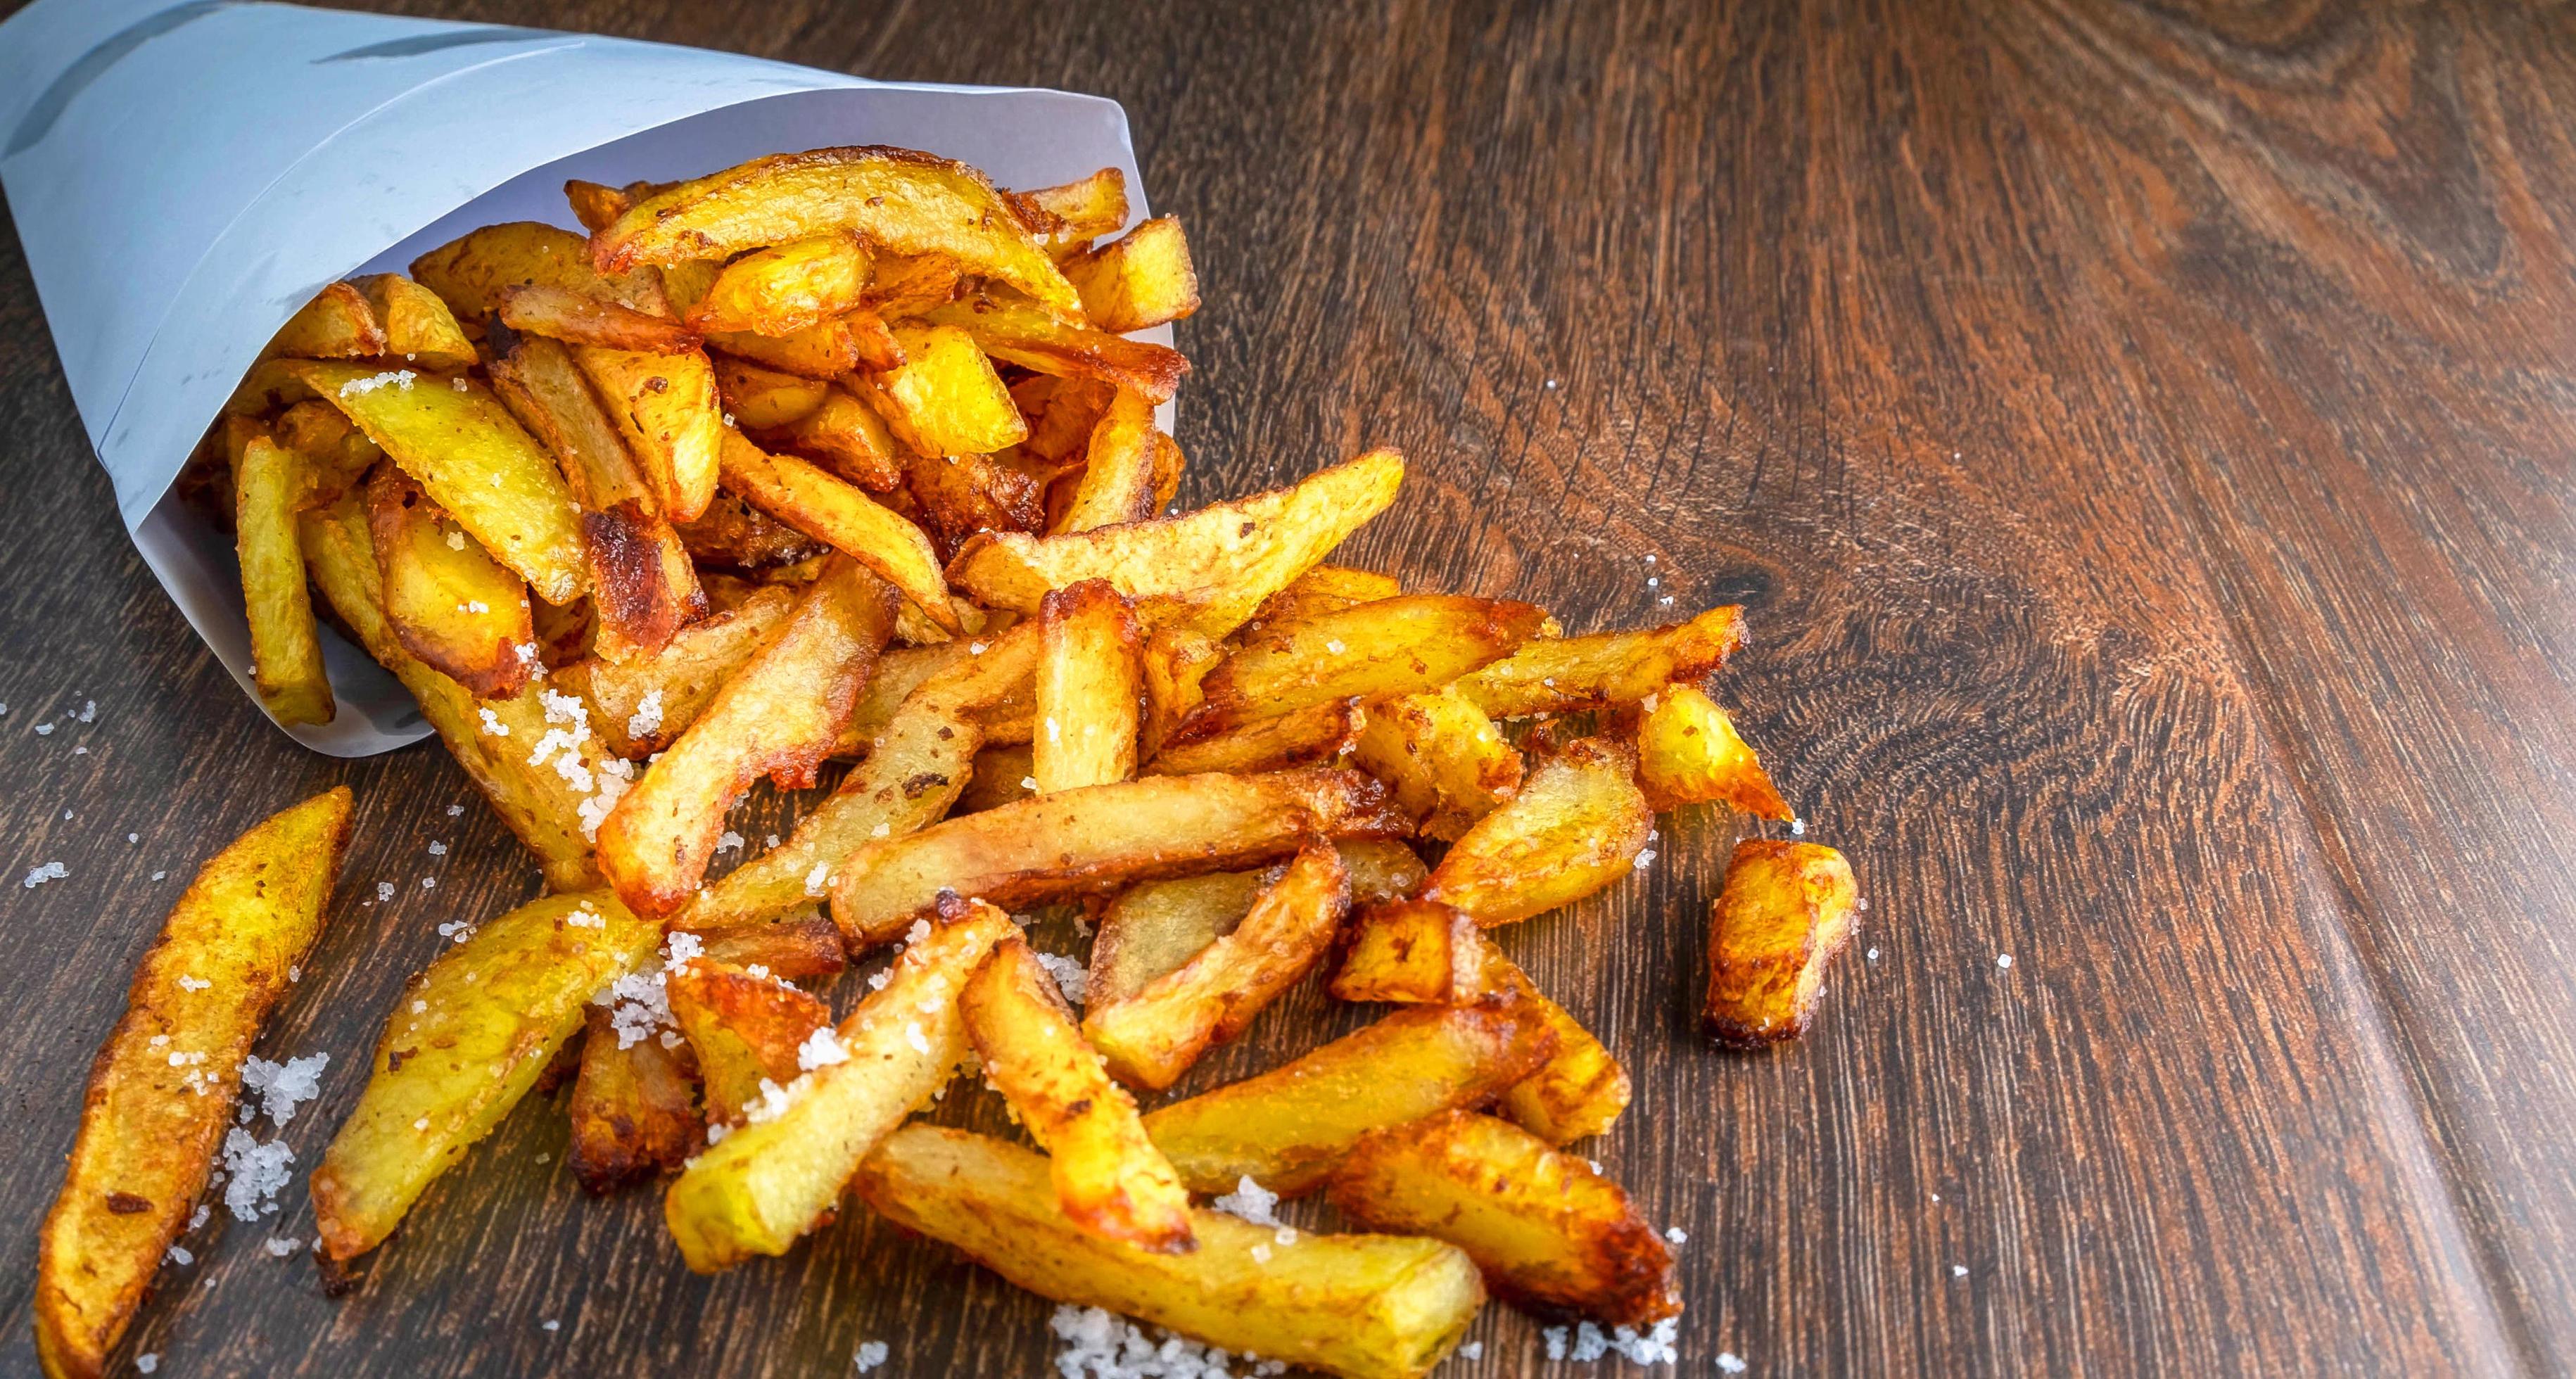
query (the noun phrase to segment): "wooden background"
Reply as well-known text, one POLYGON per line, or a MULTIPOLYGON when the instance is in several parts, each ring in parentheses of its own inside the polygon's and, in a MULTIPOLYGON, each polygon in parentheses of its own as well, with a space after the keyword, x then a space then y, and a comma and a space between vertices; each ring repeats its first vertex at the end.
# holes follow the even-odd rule
MULTIPOLYGON (((1687 1243, 1683 1374, 1735 1351, 1755 1374, 2566 1373, 2576 1369, 2576 682, 2576 522, 2576 7, 1894 0, 1761 4, 790 3, 595 0, 543 22, 751 52, 876 76, 1066 86, 1124 102, 1157 207, 1185 216, 1206 286, 1181 427, 1196 501, 1287 479, 1376 442, 1404 447, 1416 477, 1351 554, 1418 582, 1544 601, 1579 630, 1743 599, 1757 642, 1719 685, 1820 837, 1850 851, 1873 906, 1804 1045, 1752 1058, 1707 1051, 1692 1036, 1706 913, 1735 824, 1695 812, 1638 881, 1507 935, 1507 945, 1635 1069, 1637 1107, 1593 1152, 1687 1243)), ((72 1136, 84 1067, 179 879, 236 829, 334 781, 357 787, 362 817, 335 924, 263 1051, 332 1054, 325 1093, 288 1134, 307 1170, 356 1093, 375 1025, 446 919, 479 919, 535 892, 535 872, 433 744, 349 765, 297 751, 224 679, 126 544, 62 383, 14 237, 0 245, 0 837, 8 838, 0 1086, 14 1130, 0 1149, 0 1371, 25 1374, 33 1234, 72 1136), (69 878, 26 891, 15 878, 54 859, 69 878)), ((564 1173, 561 1106, 533 1100, 429 1198, 353 1297, 325 1300, 309 1260, 269 1258, 257 1228, 204 1229, 137 1329, 168 1375, 835 1375, 873 1338, 899 1375, 1045 1373, 1049 1306, 865 1218, 722 1280, 684 1272, 647 1193, 595 1204, 564 1173)), ((1453 1375, 1553 1374, 1530 1323, 1494 1307, 1453 1375)), ((1314 1039, 1311 993, 1224 1062, 1237 1071, 1314 1039)), ((398 8, 524 22, 523 6, 463 0, 398 8)), ((311 1236, 300 1176, 275 1232, 311 1236)))

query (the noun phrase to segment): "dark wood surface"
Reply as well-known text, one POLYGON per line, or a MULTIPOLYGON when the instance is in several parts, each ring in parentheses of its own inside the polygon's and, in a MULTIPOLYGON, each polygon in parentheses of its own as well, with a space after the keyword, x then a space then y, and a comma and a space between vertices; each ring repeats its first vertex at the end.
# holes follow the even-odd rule
MULTIPOLYGON (((1288 478, 1377 442, 1413 457, 1407 494, 1350 552, 1419 583, 1544 601, 1578 630, 1743 599, 1757 640, 1719 685, 1819 837, 1850 852, 1872 905, 1810 1038, 1758 1057, 1710 1052, 1692 1037, 1705 914, 1737 827, 1701 810, 1667 824, 1660 862, 1631 884, 1505 935, 1506 946, 1631 1063, 1638 1104, 1591 1152, 1687 1242, 1683 1374, 1735 1351, 1761 1374, 2569 1373, 2576 1359, 2576 689, 2576 8, 2494 4, 1945 3, 1368 5, 597 2, 543 20, 885 76, 1066 86, 1123 101, 1157 206, 1186 217, 1206 288, 1181 426, 1198 501, 1288 478)), ((0 994, 2 1372, 25 1373, 34 1227, 57 1185, 90 1052, 115 1019, 129 969, 187 872, 239 828, 335 781, 357 788, 361 820, 334 924, 263 1050, 332 1054, 325 1094, 291 1128, 300 1174, 275 1233, 312 1235, 301 1178, 354 1098, 377 1022, 446 919, 477 919, 535 893, 535 872, 433 744, 350 765, 297 751, 221 675, 126 544, 64 388, 13 236, 0 241, 0 835, 11 839, 0 994), (28 891, 17 876, 54 859, 69 878, 28 891)), ((703 1281, 682 1270, 651 1193, 585 1201, 564 1171, 561 1102, 533 1099, 428 1198, 353 1296, 324 1299, 310 1261, 268 1257, 262 1228, 209 1226, 136 1329, 167 1375, 833 1375, 871 1338, 902 1375, 1047 1373, 1049 1306, 860 1214, 784 1259, 703 1281)), ((1529 1322, 1493 1307, 1456 1375, 1552 1374, 1529 1322)), ((1206 1074, 1236 1073, 1309 1043, 1328 1015, 1309 992, 1206 1074)), ((525 22, 525 9, 489 0, 404 9, 525 22)), ((994 1122, 980 1090, 951 1112, 994 1122)))

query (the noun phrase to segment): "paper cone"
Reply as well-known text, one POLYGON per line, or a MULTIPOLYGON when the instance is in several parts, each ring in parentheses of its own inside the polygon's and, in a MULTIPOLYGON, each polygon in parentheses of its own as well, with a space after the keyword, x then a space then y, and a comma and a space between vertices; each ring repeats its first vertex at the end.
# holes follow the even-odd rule
MULTIPOLYGON (((137 548, 201 636, 250 695, 248 638, 231 544, 169 493, 182 464, 266 340, 324 283, 359 272, 402 271, 420 253, 484 223, 538 219, 576 228, 560 190, 573 177, 613 184, 697 176, 761 154, 851 143, 919 148, 981 167, 1003 187, 1049 186, 1113 165, 1126 175, 1133 219, 1148 214, 1123 111, 1108 99, 1041 90, 890 84, 730 54, 601 37, 219 0, 39 0, 0 25, 0 177, 75 401, 137 548)), ((306 745, 337 756, 369 756, 430 732, 395 680, 326 631, 326 656, 339 706, 333 724, 285 729, 306 745)))

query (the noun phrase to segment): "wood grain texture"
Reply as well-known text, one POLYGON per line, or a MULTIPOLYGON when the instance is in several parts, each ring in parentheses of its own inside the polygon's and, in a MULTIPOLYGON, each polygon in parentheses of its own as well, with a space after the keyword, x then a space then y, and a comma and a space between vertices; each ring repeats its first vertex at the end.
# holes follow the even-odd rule
MULTIPOLYGON (((2576 11, 2564 6, 1812 0, 1771 4, 770 4, 595 0, 546 21, 894 77, 1069 86, 1124 102, 1157 208, 1186 218, 1208 305, 1181 329, 1189 502, 1277 482, 1377 443, 1414 457, 1407 493, 1348 553, 1426 587, 1541 601, 1581 631, 1742 599, 1756 642, 1716 687, 1820 838, 1848 850, 1872 907, 1803 1044, 1753 1057, 1709 1052, 1693 1035, 1706 912, 1737 825, 1704 809, 1674 817, 1651 871, 1501 941, 1632 1065, 1637 1108, 1590 1152, 1661 1222, 1683 1227, 1684 1374, 1733 1350, 1758 1374, 2561 1373, 2576 1368, 2576 880, 2576 117, 2576 11)), ((485 917, 535 892, 536 873, 433 745, 346 766, 298 752, 227 682, 126 546, 68 400, 13 236, 0 242, 0 780, 0 834, 70 877, 6 895, 0 1073, 18 1131, 0 1151, 0 1373, 27 1373, 32 1237, 73 1134, 81 1076, 139 953, 190 868, 258 816, 342 780, 361 804, 337 919, 263 1051, 332 1053, 324 1095, 289 1132, 305 1170, 354 1098, 375 1027, 444 919, 485 917)), ((269 1258, 260 1239, 313 1233, 300 1179, 274 1224, 209 1226, 136 1329, 172 1375, 800 1374, 842 1372, 859 1341, 888 1341, 894 1374, 1046 1373, 1048 1306, 858 1213, 792 1256, 705 1281, 682 1270, 649 1193, 585 1201, 564 1169, 561 1098, 532 1102, 429 1197, 354 1295, 327 1301, 308 1260, 269 1258)), ((1181 1090, 1259 1067, 1356 1021, 1307 989, 1181 1090)), ((1446 1375, 1552 1374, 1529 1322, 1493 1308, 1446 1375)), ((486 21, 527 17, 491 0, 398 8, 486 21)), ((960 1087, 942 1114, 997 1128, 991 1097, 960 1087)))

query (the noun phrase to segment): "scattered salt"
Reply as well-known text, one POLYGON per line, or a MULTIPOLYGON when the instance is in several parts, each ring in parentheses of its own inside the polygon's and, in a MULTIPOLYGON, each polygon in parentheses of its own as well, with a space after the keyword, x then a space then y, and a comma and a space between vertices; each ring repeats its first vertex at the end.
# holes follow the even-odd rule
POLYGON ((50 861, 32 869, 23 877, 22 886, 31 889, 48 881, 67 877, 68 871, 66 865, 58 861, 50 861))
POLYGON ((856 1371, 862 1373, 870 1372, 887 1361, 890 1347, 884 1342, 871 1340, 862 1343, 855 1352, 854 1361, 856 1371))
POLYGON ((302 1248, 304 1242, 300 1238, 290 1237, 272 1237, 264 1242, 264 1249, 272 1257, 283 1258, 302 1248))
POLYGON ((1803 836, 1806 831, 1806 822, 1802 819, 1792 819, 1791 824, 1792 835, 1803 836))
POLYGON ((290 1182, 294 1153, 281 1139, 261 1143, 246 1130, 236 1125, 228 1130, 221 1155, 225 1172, 224 1203, 236 1219, 246 1223, 276 1212, 275 1194, 290 1182))
POLYGON ((413 371, 406 369, 381 372, 368 378, 354 379, 342 385, 337 391, 339 397, 359 396, 371 393, 388 386, 395 386, 404 391, 410 390, 417 376, 413 371))
POLYGON ((1078 960, 1067 956, 1035 950, 1034 957, 1053 979, 1068 1004, 1079 1006, 1086 1004, 1088 975, 1086 966, 1078 960))
POLYGON ((560 1319, 546 1319, 540 1325, 542 1330, 550 1333, 559 1332, 561 1324, 560 1319))
POLYGON ((638 704, 636 711, 629 718, 625 728, 631 738, 644 738, 657 734, 664 721, 664 706, 662 689, 656 688, 647 693, 638 704))
POLYGON ((1685 1244, 1688 1238, 1687 1234, 1682 1228, 1674 1227, 1666 1229, 1665 1236, 1668 1242, 1676 1245, 1685 1244))
POLYGON ((1720 1353, 1716 1359, 1716 1364, 1721 1371, 1731 1374, 1738 1374, 1747 1371, 1748 1363, 1743 1359, 1730 1351, 1720 1353))
POLYGON ((800 1071, 809 1072, 820 1067, 846 1062, 849 1057, 848 1050, 832 1027, 827 1025, 814 1029, 798 1049, 797 1056, 800 1071))
POLYGON ((486 707, 479 710, 483 733, 490 736, 503 737, 511 736, 509 726, 500 722, 494 710, 486 707))
POLYGON ((318 1097, 320 1076, 329 1063, 327 1051, 300 1058, 290 1058, 281 1063, 253 1056, 244 1061, 240 1083, 245 1094, 257 1093, 260 1098, 262 1112, 281 1129, 294 1119, 298 1106, 318 1097))
POLYGON ((1251 1376, 1274 1376, 1286 1373, 1286 1363, 1235 1354, 1168 1332, 1158 1341, 1127 1319, 1104 1309, 1061 1304, 1050 1320, 1050 1328, 1063 1345, 1053 1360, 1059 1379, 1235 1379, 1238 1359, 1249 1363, 1251 1376))
POLYGON ((386 902, 391 900, 396 892, 396 888, 392 882, 379 882, 376 887, 376 897, 379 902, 386 902))
POLYGON ((825 883, 830 865, 827 861, 818 861, 804 878, 804 892, 809 897, 821 897, 825 892, 825 883))
POLYGON ((211 980, 198 978, 191 974, 179 976, 177 983, 182 989, 193 992, 210 988, 213 984, 211 980))
POLYGON ((1038 787, 1033 775, 1023 778, 1020 783, 1022 790, 1035 791, 1038 787))
POLYGON ((427 852, 433 856, 441 856, 447 854, 448 848, 445 842, 434 840, 428 845, 427 852))
POLYGON ((164 1258, 165 1262, 186 1266, 194 1263, 194 1253, 175 1243, 167 1247, 164 1258))
POLYGON ((1873 946, 1866 950, 1866 958, 1870 961, 1876 961, 1880 955, 1880 950, 1873 946))
POLYGON ((1210 1208, 1258 1225, 1279 1226, 1283 1224, 1275 1214, 1275 1208, 1280 1199, 1280 1195, 1264 1188, 1248 1175, 1241 1175, 1235 1191, 1218 1196, 1211 1201, 1210 1208))
POLYGON ((460 804, 451 804, 446 807, 445 812, 448 817, 459 817, 464 811, 464 806, 460 804))
POLYGON ((906 1041, 916 1052, 926 1055, 931 1052, 930 1044, 917 1021, 907 1022, 906 1031, 906 1041))
MULTIPOLYGON (((134 1363, 136 1371, 141 1374, 150 1375, 157 1371, 159 1363, 158 1353, 143 1353, 136 1357, 134 1363)), ((207 1281, 211 1287, 212 1279, 207 1281)))
POLYGON ((745 838, 738 832, 728 829, 720 834, 715 850, 719 852, 740 850, 745 845, 745 838))
POLYGON ((1951 1272, 1953 1277, 1964 1277, 1968 1272, 1967 1266, 1955 1264, 1951 1266, 1951 1272))
POLYGON ((1460 1358, 1470 1361, 1481 1360, 1485 1348, 1481 1341, 1472 1341, 1459 1346, 1457 1353, 1460 1358))

